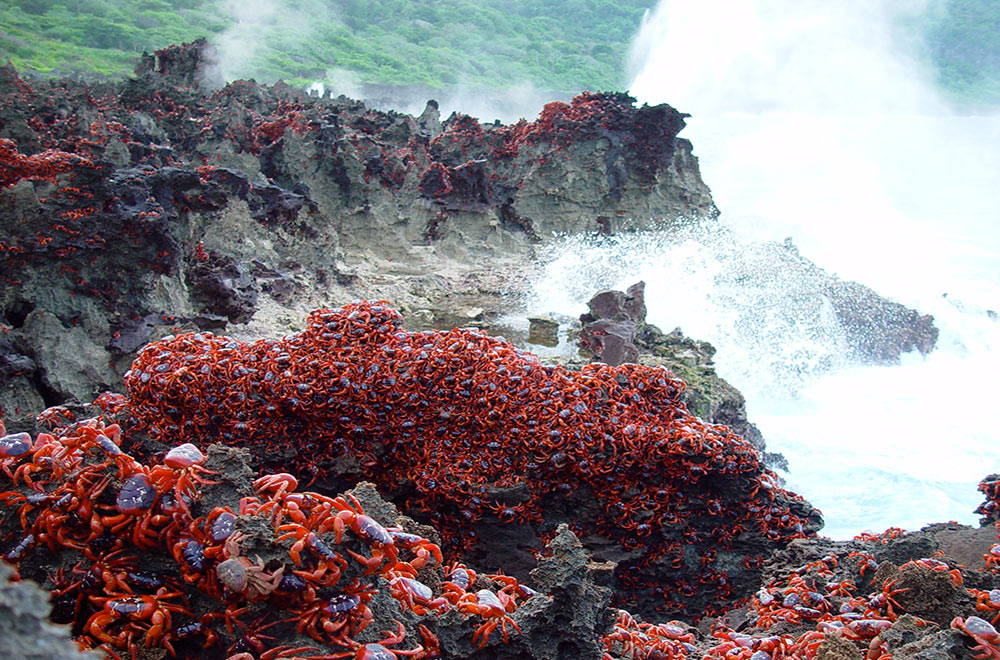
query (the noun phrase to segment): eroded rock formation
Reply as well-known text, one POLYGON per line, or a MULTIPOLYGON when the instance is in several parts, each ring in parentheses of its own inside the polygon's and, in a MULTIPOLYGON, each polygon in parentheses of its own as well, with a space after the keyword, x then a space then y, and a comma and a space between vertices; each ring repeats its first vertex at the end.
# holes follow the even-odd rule
POLYGON ((10 66, 0 70, 0 183, 0 248, 0 305, 10 345, 2 349, 7 378, 0 389, 0 402, 9 424, 39 405, 90 399, 103 388, 117 386, 131 356, 120 351, 136 343, 123 337, 154 339, 176 328, 196 329, 224 317, 230 324, 253 320, 274 331, 331 298, 390 297, 408 314, 427 323, 460 322, 466 309, 476 307, 496 315, 502 291, 524 285, 516 274, 529 262, 537 242, 556 233, 613 232, 670 224, 677 217, 714 216, 716 211, 687 141, 677 137, 684 116, 669 106, 637 107, 622 94, 584 94, 569 103, 550 103, 537 120, 504 127, 457 114, 439 122, 433 103, 420 118, 371 110, 348 98, 316 98, 281 84, 266 88, 243 80, 212 91, 211 55, 198 42, 143 57, 130 81, 89 85, 78 81, 23 81, 10 66), (73 350, 95 365, 90 381, 56 375, 61 361, 46 357, 45 339, 24 324, 33 311, 61 334, 79 333, 73 350))

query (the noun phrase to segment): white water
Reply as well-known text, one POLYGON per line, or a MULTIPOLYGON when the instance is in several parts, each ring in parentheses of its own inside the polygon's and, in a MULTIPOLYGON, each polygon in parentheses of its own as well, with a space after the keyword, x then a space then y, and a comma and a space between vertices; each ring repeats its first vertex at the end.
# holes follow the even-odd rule
POLYGON ((634 45, 632 92, 641 102, 667 102, 693 115, 682 135, 692 140, 705 179, 724 214, 717 223, 702 223, 680 236, 650 234, 599 242, 594 239, 567 240, 552 251, 529 311, 578 315, 593 292, 645 280, 650 321, 668 331, 679 325, 687 335, 714 343, 718 370, 747 396, 749 418, 760 426, 770 448, 789 458, 788 484, 824 511, 827 535, 837 538, 896 525, 914 530, 929 522, 953 520, 974 524, 978 479, 1000 468, 1000 323, 987 310, 1000 310, 1000 118, 953 116, 924 79, 891 26, 917 3, 864 0, 671 0, 662 2, 643 25, 634 45), (843 334, 822 297, 775 265, 786 236, 810 260, 831 273, 866 284, 879 293, 934 316, 941 335, 933 353, 904 355, 900 366, 865 368, 845 359, 843 334))

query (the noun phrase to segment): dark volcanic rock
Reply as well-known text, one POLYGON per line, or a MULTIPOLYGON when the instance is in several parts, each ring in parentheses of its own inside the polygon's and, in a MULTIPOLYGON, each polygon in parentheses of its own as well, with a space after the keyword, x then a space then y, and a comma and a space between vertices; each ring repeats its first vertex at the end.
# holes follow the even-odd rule
MULTIPOLYGON (((684 116, 668 106, 638 108, 622 94, 585 94, 570 103, 550 103, 538 121, 502 126, 455 114, 442 123, 432 102, 420 118, 370 110, 358 101, 314 97, 282 84, 267 87, 240 80, 213 92, 213 53, 202 41, 143 55, 131 80, 89 85, 79 81, 22 81, 10 66, 0 70, 2 147, 0 215, 20 221, 0 224, 0 307, 6 311, 25 305, 53 316, 66 328, 82 327, 97 350, 86 354, 98 364, 114 363, 119 375, 127 366, 127 353, 151 326, 141 318, 192 319, 204 311, 240 324, 267 308, 260 322, 280 327, 283 310, 314 307, 331 298, 389 298, 426 318, 461 318, 463 310, 478 306, 496 315, 501 294, 529 261, 541 236, 602 230, 609 233, 670 224, 676 218, 717 214, 687 141, 677 138, 684 116)), ((64 382, 49 363, 44 379, 37 364, 23 375, 19 392, 44 380, 64 382)), ((50 402, 89 395, 85 388, 54 385, 50 402)), ((13 410, 29 399, 0 388, 0 407, 13 410)))
MULTIPOLYGON (((589 312, 581 316, 580 346, 585 354, 590 354, 594 360, 612 364, 631 362, 664 366, 687 383, 683 401, 692 413, 712 423, 726 425, 764 451, 765 442, 758 428, 747 419, 744 397, 738 390, 716 374, 713 361, 715 349, 711 344, 685 337, 678 328, 666 335, 654 325, 646 323, 645 282, 638 282, 624 291, 607 291, 599 293, 588 302, 589 312)), ((765 459, 771 467, 788 468, 785 459, 779 454, 765 453, 765 459)))
POLYGON ((581 347, 592 355, 595 360, 615 366, 627 362, 636 362, 639 352, 634 343, 635 335, 640 325, 645 322, 646 310, 644 299, 645 282, 638 282, 628 288, 626 292, 607 291, 597 294, 587 303, 590 311, 579 318, 582 325, 579 339, 581 347))
POLYGON ((528 647, 533 658, 601 658, 602 650, 594 634, 603 635, 610 631, 616 612, 610 607, 612 591, 595 583, 594 566, 582 544, 566 525, 561 525, 556 531, 555 536, 546 546, 551 555, 542 559, 531 573, 532 581, 545 596, 533 598, 519 610, 523 643, 528 647))
POLYGON ((144 52, 135 66, 135 72, 137 76, 159 75, 177 85, 197 87, 204 84, 217 83, 217 53, 214 47, 203 38, 186 44, 171 46, 157 51, 151 55, 144 52))
POLYGON ((762 243, 743 247, 730 259, 731 265, 716 276, 716 285, 740 299, 733 311, 739 314, 739 323, 750 328, 771 325, 798 326, 815 336, 809 338, 824 344, 837 343, 835 358, 862 364, 896 364, 903 353, 915 350, 926 353, 933 349, 939 332, 930 317, 881 296, 865 285, 840 279, 802 257, 792 242, 787 240, 783 243, 762 243))
POLYGON ((186 273, 186 280, 192 291, 194 299, 204 304, 206 311, 226 317, 233 323, 244 323, 250 320, 256 310, 259 291, 259 287, 249 267, 225 255, 214 252, 205 252, 203 257, 196 257, 188 266, 186 273))
POLYGON ((853 282, 838 281, 827 286, 826 293, 858 359, 866 363, 891 364, 898 362, 900 354, 915 350, 925 354, 934 349, 938 336, 938 330, 933 324, 933 317, 921 314, 898 303, 886 300, 864 285, 853 282))

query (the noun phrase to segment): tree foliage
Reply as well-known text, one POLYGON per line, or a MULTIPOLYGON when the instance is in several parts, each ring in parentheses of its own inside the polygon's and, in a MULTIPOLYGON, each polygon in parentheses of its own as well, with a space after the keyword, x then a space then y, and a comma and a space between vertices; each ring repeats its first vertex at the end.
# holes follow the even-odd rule
MULTIPOLYGON (((657 0, 274 0, 270 3, 232 0, 13 0, 0 4, 0 58, 9 59, 22 70, 48 74, 70 73, 126 75, 138 53, 206 36, 228 53, 227 46, 239 46, 226 67, 230 75, 303 84, 348 72, 361 82, 388 84, 417 84, 440 89, 458 85, 501 88, 527 83, 555 92, 574 92, 584 89, 622 90, 627 50, 645 11, 654 7, 657 0)), ((1000 4, 995 0, 943 0, 906 28, 923 34, 939 84, 961 104, 1000 104, 1000 4)))
POLYGON ((989 105, 1000 106, 1000 4, 995 0, 947 0, 941 9, 929 15, 924 26, 928 44, 939 84, 961 104, 975 108, 989 105))
POLYGON ((657 0, 506 0, 276 0, 269 11, 248 12, 263 3, 235 3, 224 0, 15 0, 0 9, 0 54, 25 71, 47 74, 78 73, 128 74, 134 55, 205 35, 225 47, 231 40, 251 44, 232 68, 238 76, 306 82, 323 78, 329 70, 349 70, 365 83, 418 84, 441 88, 457 84, 503 87, 525 82, 554 91, 571 92, 583 89, 620 89, 629 40, 637 30, 643 13, 657 0))

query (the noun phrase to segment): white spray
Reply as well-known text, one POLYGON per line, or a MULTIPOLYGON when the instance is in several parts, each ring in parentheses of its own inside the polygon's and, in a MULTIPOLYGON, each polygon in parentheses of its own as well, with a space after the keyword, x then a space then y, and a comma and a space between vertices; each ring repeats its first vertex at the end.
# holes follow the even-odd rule
POLYGON ((912 528, 937 520, 975 521, 976 482, 991 471, 1000 471, 1000 414, 991 380, 1000 366, 1000 325, 990 310, 1000 310, 1000 121, 994 117, 956 117, 939 98, 912 56, 917 50, 894 28, 920 8, 911 2, 787 0, 667 0, 646 18, 633 47, 631 92, 645 103, 667 102, 693 115, 683 135, 693 141, 703 175, 724 215, 719 221, 675 237, 649 235, 606 242, 569 241, 552 254, 531 310, 575 314, 594 290, 646 280, 650 320, 668 330, 680 325, 687 334, 716 344, 718 371, 747 394, 749 417, 760 425, 771 450, 785 452, 791 464, 789 483, 826 512, 828 534, 835 537, 896 525, 912 528), (817 265, 934 316, 942 338, 929 356, 905 355, 899 367, 862 367, 845 361, 837 322, 814 298, 768 264, 766 242, 788 238, 817 265), (598 264, 586 286, 579 286, 581 260, 598 264))

